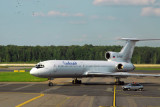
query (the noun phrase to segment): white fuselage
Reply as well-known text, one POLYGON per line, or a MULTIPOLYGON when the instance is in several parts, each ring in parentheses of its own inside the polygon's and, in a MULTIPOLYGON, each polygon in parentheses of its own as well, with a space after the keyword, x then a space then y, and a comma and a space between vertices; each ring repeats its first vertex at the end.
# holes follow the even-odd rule
POLYGON ((31 74, 38 77, 51 78, 76 78, 87 77, 87 75, 86 73, 90 72, 95 73, 99 72, 104 73, 111 73, 119 71, 121 71, 117 69, 117 65, 121 63, 122 65, 123 63, 123 69, 122 71, 125 71, 126 66, 127 67, 127 71, 130 71, 133 70, 134 66, 130 63, 110 61, 95 61, 87 60, 89 61, 77 60, 50 60, 42 62, 41 62, 36 65, 37 66, 31 69, 30 74, 31 74), (129 67, 129 70, 128 69, 129 67))

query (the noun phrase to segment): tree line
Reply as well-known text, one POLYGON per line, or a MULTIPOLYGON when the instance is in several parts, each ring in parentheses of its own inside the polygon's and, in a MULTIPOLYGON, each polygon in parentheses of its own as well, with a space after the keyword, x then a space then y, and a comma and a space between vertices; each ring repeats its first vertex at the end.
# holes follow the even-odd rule
MULTIPOLYGON (((6 46, 0 45, 0 62, 37 62, 47 60, 89 60, 106 60, 104 54, 105 56, 105 52, 110 51, 118 52, 121 50, 122 46, 98 46, 88 45, 80 46, 76 45, 68 46, 24 46, 8 45, 6 46)), ((160 63, 160 47, 135 47, 135 50, 133 54, 132 61, 135 64, 156 64, 160 63)))

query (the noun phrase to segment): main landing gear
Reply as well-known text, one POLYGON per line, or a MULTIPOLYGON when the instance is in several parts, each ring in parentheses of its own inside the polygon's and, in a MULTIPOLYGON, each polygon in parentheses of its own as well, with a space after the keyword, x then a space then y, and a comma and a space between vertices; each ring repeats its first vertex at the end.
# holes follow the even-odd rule
POLYGON ((77 80, 77 79, 76 77, 73 81, 72 79, 72 84, 81 84, 82 83, 81 80, 77 80))
POLYGON ((116 77, 115 84, 118 85, 124 85, 124 81, 120 81, 120 78, 118 77, 116 77))
POLYGON ((54 79, 52 78, 48 78, 49 81, 48 86, 53 86, 53 83, 50 81, 54 79))

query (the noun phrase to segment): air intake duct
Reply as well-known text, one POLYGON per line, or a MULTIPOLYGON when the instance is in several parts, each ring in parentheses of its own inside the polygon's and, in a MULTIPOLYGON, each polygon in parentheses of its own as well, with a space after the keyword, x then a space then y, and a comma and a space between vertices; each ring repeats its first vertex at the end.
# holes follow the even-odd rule
POLYGON ((132 71, 136 68, 135 67, 133 64, 129 63, 121 62, 123 63, 118 63, 116 67, 117 71, 120 72, 125 72, 132 71))

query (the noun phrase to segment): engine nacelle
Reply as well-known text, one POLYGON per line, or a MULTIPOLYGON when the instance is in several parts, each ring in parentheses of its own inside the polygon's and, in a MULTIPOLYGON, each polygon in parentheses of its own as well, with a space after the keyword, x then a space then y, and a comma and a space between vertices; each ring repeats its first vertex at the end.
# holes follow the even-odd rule
POLYGON ((133 64, 129 63, 122 62, 122 63, 117 64, 116 67, 117 71, 120 72, 132 71, 136 68, 135 67, 133 64))
POLYGON ((105 53, 105 58, 109 61, 122 61, 123 55, 122 55, 118 52, 111 52, 109 51, 105 53))

